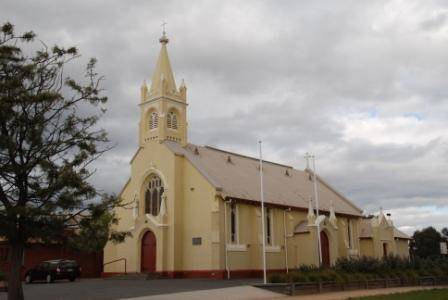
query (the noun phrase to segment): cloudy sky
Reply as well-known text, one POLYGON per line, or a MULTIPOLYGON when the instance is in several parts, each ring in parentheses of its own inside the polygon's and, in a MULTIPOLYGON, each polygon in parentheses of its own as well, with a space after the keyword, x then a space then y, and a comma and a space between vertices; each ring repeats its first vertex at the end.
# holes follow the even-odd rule
POLYGON ((18 31, 33 29, 46 44, 76 45, 83 56, 80 62, 85 63, 90 56, 99 59, 98 71, 106 77, 104 87, 109 98, 108 111, 102 123, 116 147, 98 162, 95 182, 107 192, 119 192, 130 173, 128 162, 136 150, 139 92, 142 81, 151 77, 160 45, 161 23, 166 20, 170 55, 177 82, 184 78, 188 87, 190 142, 217 146, 229 150, 255 156, 259 139, 263 139, 266 159, 304 168, 304 155, 308 150, 317 156, 317 172, 369 214, 377 212, 380 206, 392 214, 396 225, 407 232, 430 225, 440 228, 448 224, 448 1, 367 1, 113 1, 107 0, 65 1, 1 0, 0 21, 14 22, 18 31))

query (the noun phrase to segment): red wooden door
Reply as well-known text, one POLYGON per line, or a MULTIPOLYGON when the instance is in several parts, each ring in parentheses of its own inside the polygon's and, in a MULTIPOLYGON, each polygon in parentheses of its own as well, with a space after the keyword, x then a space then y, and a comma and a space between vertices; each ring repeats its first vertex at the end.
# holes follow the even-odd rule
POLYGON ((141 272, 155 272, 156 270, 156 239, 154 233, 150 231, 149 231, 144 234, 144 235, 142 239, 141 250, 141 272))
POLYGON ((323 231, 321 231, 320 234, 321 243, 322 263, 323 266, 328 268, 329 266, 330 268, 330 253, 329 240, 327 234, 323 231))

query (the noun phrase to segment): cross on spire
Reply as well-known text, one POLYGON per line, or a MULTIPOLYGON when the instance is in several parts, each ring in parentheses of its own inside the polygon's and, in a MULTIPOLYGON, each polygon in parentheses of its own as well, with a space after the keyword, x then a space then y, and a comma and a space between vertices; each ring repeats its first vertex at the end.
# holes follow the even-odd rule
POLYGON ((314 156, 307 152, 306 153, 304 157, 306 160, 306 169, 309 169, 310 167, 310 158, 311 160, 314 156))
POLYGON ((161 25, 162 29, 163 29, 162 34, 162 36, 159 40, 159 42, 163 44, 167 44, 169 41, 169 40, 166 36, 166 27, 167 23, 165 22, 164 21, 161 25))
POLYGON ((167 23, 164 21, 161 25, 163 29, 163 33, 162 31, 164 37, 166 34, 166 27, 167 23))

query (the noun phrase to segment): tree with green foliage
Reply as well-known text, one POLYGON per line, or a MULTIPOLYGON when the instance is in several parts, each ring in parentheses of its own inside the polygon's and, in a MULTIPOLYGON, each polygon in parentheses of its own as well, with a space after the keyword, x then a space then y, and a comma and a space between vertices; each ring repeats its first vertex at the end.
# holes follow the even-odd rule
POLYGON ((440 254, 440 242, 442 241, 442 237, 441 233, 437 231, 434 227, 428 227, 416 232, 413 235, 413 239, 411 247, 414 249, 414 254, 421 258, 425 258, 439 256, 440 254))
POLYGON ((8 300, 24 299, 20 276, 21 266, 25 245, 30 241, 66 244, 88 250, 102 249, 108 240, 120 242, 127 236, 128 232, 114 232, 110 226, 118 221, 112 209, 122 204, 116 197, 105 195, 96 189, 89 180, 92 175, 91 164, 109 148, 106 132, 98 127, 97 122, 105 111, 104 106, 107 100, 102 94, 101 83, 103 78, 95 72, 95 58, 89 61, 85 70, 85 76, 80 81, 68 76, 63 71, 79 57, 76 47, 62 48, 57 46, 49 47, 39 40, 32 31, 17 35, 12 24, 6 23, 1 26, 0 39, 0 236, 10 244, 10 270, 8 276, 8 300))

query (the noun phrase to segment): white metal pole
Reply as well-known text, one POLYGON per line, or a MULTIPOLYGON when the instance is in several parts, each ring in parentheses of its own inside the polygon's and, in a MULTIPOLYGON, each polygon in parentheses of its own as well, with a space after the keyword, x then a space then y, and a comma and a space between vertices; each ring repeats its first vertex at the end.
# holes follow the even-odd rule
POLYGON ((288 255, 287 242, 287 238, 286 221, 286 214, 287 210, 284 210, 283 222, 284 228, 284 239, 285 259, 285 263, 286 273, 289 273, 288 262, 288 255))
POLYGON ((263 270, 263 281, 265 285, 267 283, 266 270, 266 247, 265 226, 265 221, 264 200, 263 179, 263 172, 262 151, 262 141, 259 141, 259 153, 260 175, 260 195, 261 203, 262 233, 262 248, 263 270))
MULTIPOLYGON (((317 180, 315 162, 315 157, 314 155, 312 156, 313 162, 313 175, 314 189, 314 193, 316 204, 316 218, 318 221, 319 217, 319 203, 317 185, 317 180)), ((318 222, 317 227, 317 236, 318 246, 319 264, 319 268, 322 264, 322 251, 321 246, 320 229, 320 225, 318 222)))

